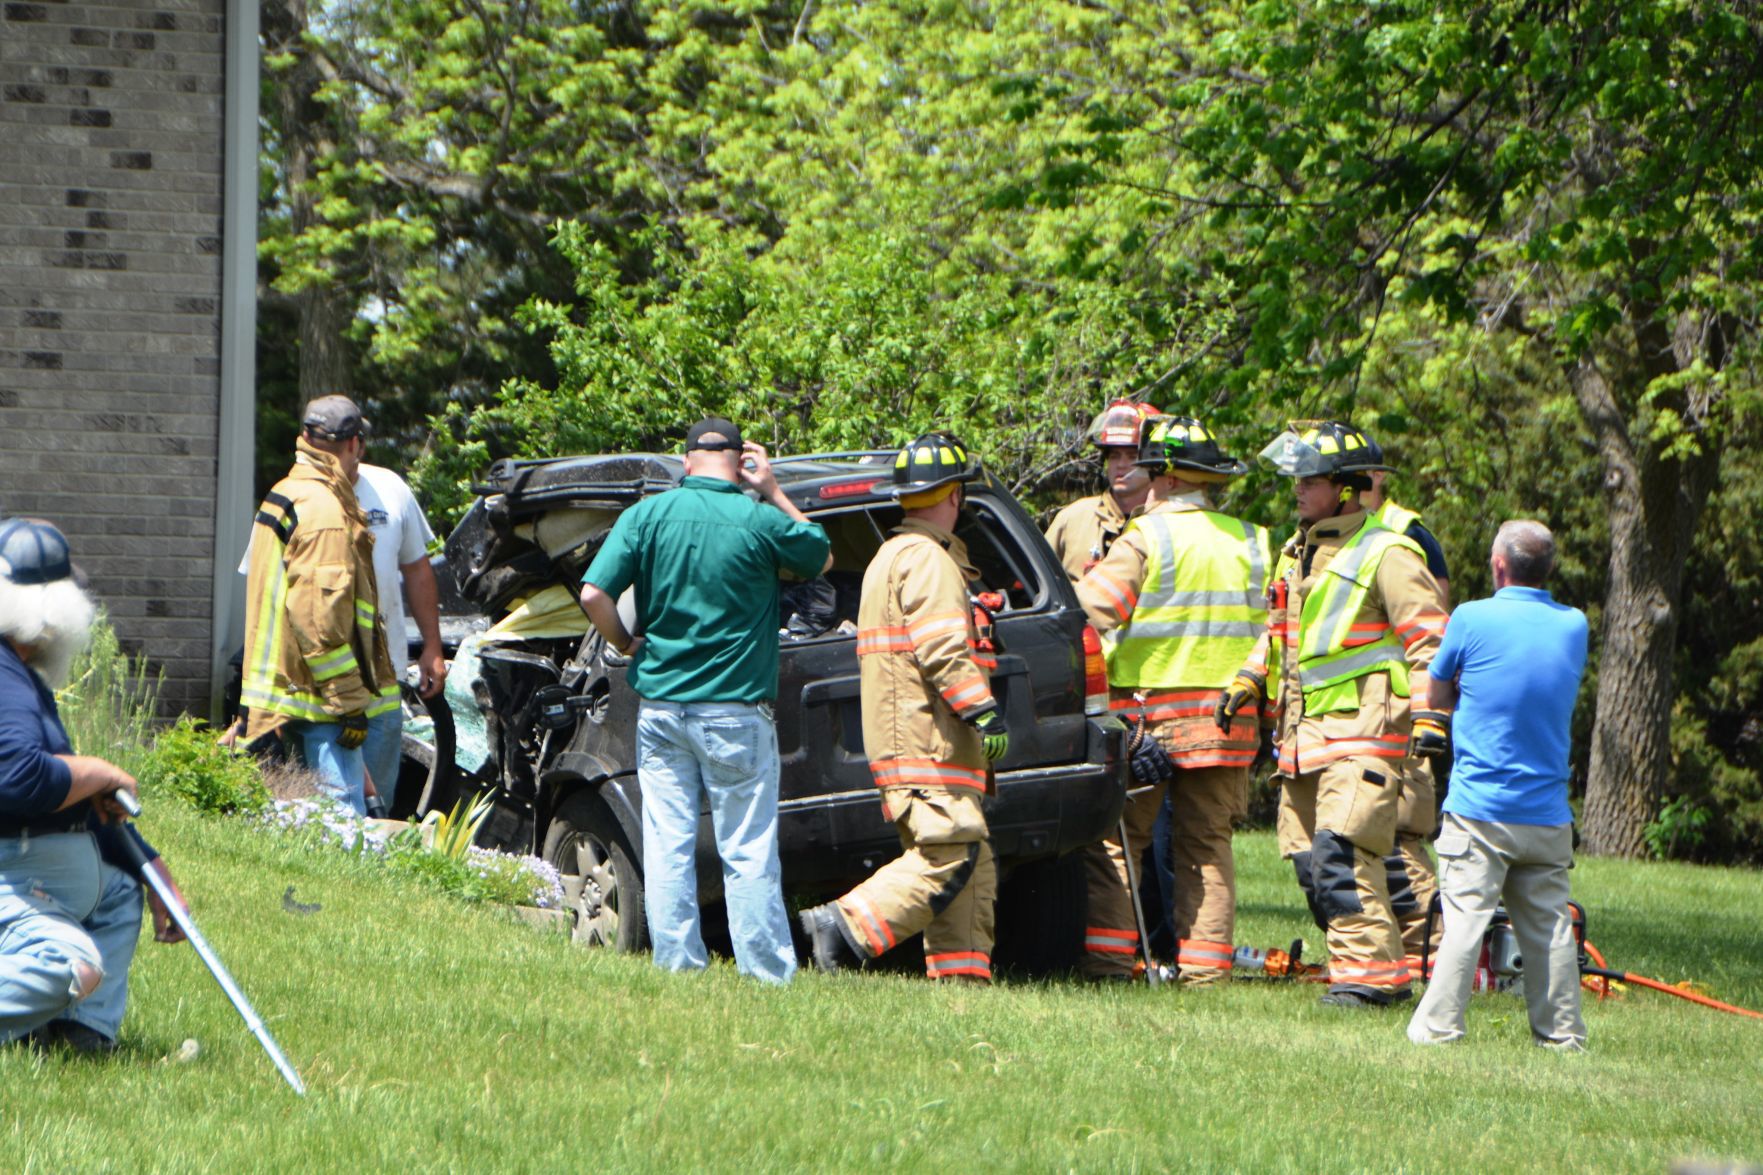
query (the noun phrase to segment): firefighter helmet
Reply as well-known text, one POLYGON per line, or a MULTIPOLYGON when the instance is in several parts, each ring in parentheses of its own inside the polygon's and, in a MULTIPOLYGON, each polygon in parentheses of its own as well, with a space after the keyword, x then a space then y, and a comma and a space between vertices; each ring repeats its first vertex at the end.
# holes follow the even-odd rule
POLYGON ((1261 452, 1260 458, 1272 464, 1278 473, 1291 477, 1322 476, 1337 480, 1369 481, 1365 476, 1373 471, 1392 471, 1384 462, 1381 448, 1355 426, 1337 421, 1294 422, 1261 452))
POLYGON ((890 493, 896 498, 920 494, 957 482, 973 481, 980 476, 980 464, 977 458, 970 456, 965 445, 950 433, 939 431, 920 435, 901 449, 895 459, 890 493))
POLYGON ((1123 447, 1138 449, 1141 443, 1145 423, 1161 415, 1153 405, 1125 399, 1116 399, 1093 419, 1085 435, 1088 442, 1099 448, 1123 447))
POLYGON ((1135 465, 1157 469, 1170 467, 1220 478, 1236 476, 1247 471, 1248 466, 1243 462, 1222 452, 1215 437, 1200 420, 1184 416, 1164 416, 1151 421, 1141 445, 1135 465))

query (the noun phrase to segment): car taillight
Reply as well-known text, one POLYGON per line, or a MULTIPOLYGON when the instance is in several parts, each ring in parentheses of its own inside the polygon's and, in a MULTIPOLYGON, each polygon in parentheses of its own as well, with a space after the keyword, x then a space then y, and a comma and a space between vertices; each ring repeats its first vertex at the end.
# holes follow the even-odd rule
POLYGON ((820 499, 831 499, 870 494, 881 479, 865 480, 822 486, 818 492, 820 499))
POLYGON ((1087 715, 1103 715, 1109 712, 1109 692, 1106 665, 1100 636, 1091 625, 1085 623, 1082 633, 1082 645, 1084 657, 1085 697, 1085 711, 1087 715))

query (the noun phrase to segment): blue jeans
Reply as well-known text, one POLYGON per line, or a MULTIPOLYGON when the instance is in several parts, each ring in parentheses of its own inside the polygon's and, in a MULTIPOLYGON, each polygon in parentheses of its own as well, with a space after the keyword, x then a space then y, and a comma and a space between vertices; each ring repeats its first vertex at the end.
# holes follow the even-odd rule
POLYGON ((403 714, 400 706, 369 719, 366 739, 361 749, 366 770, 388 811, 392 810, 401 762, 401 735, 403 714))
POLYGON ((303 764, 318 775, 317 784, 323 793, 350 807, 357 815, 365 815, 364 760, 362 748, 345 749, 337 741, 343 729, 338 722, 314 723, 295 721, 288 728, 297 736, 296 747, 303 764))
POLYGON ((714 835, 723 867, 729 926, 739 972, 768 982, 787 983, 798 967, 782 896, 777 837, 777 807, 780 766, 772 707, 753 703, 678 703, 643 700, 638 714, 637 747, 642 798, 645 901, 654 958, 659 966, 672 971, 703 969, 709 960, 701 937, 694 850, 704 795, 708 796, 714 835))
POLYGON ((139 937, 143 907, 141 887, 130 875, 100 859, 93 834, 83 832, 0 839, 0 1042, 16 1040, 53 1019, 75 1020, 115 1040, 125 1012, 127 974, 139 937), (102 982, 87 999, 79 1002, 75 964, 83 962, 104 972, 102 982))

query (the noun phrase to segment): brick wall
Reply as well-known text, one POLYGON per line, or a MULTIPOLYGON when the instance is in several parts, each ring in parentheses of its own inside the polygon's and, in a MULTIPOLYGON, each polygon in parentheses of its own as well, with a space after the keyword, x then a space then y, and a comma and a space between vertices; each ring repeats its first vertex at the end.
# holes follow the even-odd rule
POLYGON ((165 669, 168 709, 206 713, 209 683, 220 378, 221 241, 225 0, 121 0, 109 5, 68 0, 0 0, 0 514, 48 517, 64 529, 125 644, 165 669))

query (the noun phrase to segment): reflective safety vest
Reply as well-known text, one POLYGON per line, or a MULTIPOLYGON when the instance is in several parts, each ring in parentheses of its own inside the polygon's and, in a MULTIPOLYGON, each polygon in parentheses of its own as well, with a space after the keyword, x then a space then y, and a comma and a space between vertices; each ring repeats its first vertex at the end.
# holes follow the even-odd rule
POLYGON ((1369 521, 1336 552, 1303 604, 1296 641, 1297 669, 1306 715, 1358 708, 1358 691, 1352 683, 1356 678, 1378 672, 1389 672, 1392 692, 1401 697, 1409 696, 1409 679, 1404 645, 1387 622, 1372 624, 1357 623, 1383 557, 1394 547, 1405 547, 1424 560, 1422 550, 1411 539, 1369 521))
POLYGON ((1406 536, 1409 527, 1416 523, 1423 523, 1422 515, 1406 507, 1397 504, 1392 500, 1387 499, 1377 511, 1370 513, 1370 520, 1400 535, 1406 536))
POLYGON ((1144 578, 1127 624, 1116 630, 1107 662, 1111 687, 1179 687, 1223 688, 1249 657, 1266 625, 1266 587, 1272 560, 1267 530, 1210 510, 1176 510, 1141 515, 1130 524, 1145 536, 1149 548, 1144 578))

